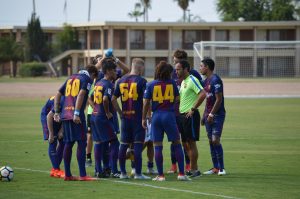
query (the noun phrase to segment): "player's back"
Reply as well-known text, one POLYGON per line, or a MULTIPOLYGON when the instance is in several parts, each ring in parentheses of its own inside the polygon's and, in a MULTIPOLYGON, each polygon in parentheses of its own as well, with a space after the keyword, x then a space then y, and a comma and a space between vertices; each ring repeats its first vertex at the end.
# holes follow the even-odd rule
POLYGON ((53 96, 49 98, 46 103, 43 107, 41 111, 41 118, 46 119, 47 115, 52 109, 54 106, 54 100, 55 96, 53 96))
POLYGON ((164 81, 158 80, 154 80, 148 84, 147 87, 144 97, 144 98, 153 100, 152 101, 152 110, 153 112, 158 111, 172 111, 172 113, 175 109, 175 105, 176 97, 180 95, 179 94, 178 89, 174 80, 168 80, 164 81))
POLYGON ((114 94, 117 97, 121 97, 122 109, 123 118, 130 119, 141 120, 142 114, 143 100, 143 96, 146 86, 147 80, 142 77, 138 75, 126 75, 121 78, 118 82, 114 94))

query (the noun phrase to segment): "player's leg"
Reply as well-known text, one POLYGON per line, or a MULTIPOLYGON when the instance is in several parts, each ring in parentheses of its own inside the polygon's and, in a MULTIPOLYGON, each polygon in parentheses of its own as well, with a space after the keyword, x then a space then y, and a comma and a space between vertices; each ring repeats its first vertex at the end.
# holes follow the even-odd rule
POLYGON ((52 143, 49 143, 48 151, 48 155, 51 163, 52 164, 52 168, 50 174, 51 177, 60 177, 56 175, 57 171, 59 170, 59 166, 58 161, 56 148, 57 146, 57 140, 56 137, 52 143))
POLYGON ((186 166, 185 164, 185 171, 188 172, 191 170, 190 163, 190 159, 186 150, 184 148, 184 154, 186 166))
POLYGON ((176 173, 177 171, 177 166, 176 161, 177 163, 176 158, 174 146, 172 143, 170 146, 171 163, 172 164, 171 167, 167 173, 176 173))
POLYGON ((72 149, 75 142, 65 142, 65 145, 63 155, 64 163, 65 173, 65 177, 70 177, 72 176, 70 168, 71 161, 72 155, 72 149))
POLYGON ((126 153, 129 146, 129 144, 127 143, 123 143, 121 142, 118 156, 119 160, 119 164, 121 173, 121 175, 125 177, 126 174, 127 176, 126 167, 126 153))
POLYGON ((146 143, 147 147, 147 156, 148 160, 147 165, 147 173, 150 174, 157 174, 157 171, 154 170, 154 162, 153 164, 154 156, 154 152, 153 141, 149 141, 146 143))
POLYGON ((95 167, 95 175, 98 177, 103 177, 102 175, 103 171, 101 161, 102 163, 103 147, 103 143, 99 141, 96 141, 94 145, 94 151, 95 167))
POLYGON ((80 177, 82 177, 86 176, 85 160, 86 156, 86 140, 78 140, 77 143, 78 143, 77 150, 77 160, 79 168, 80 177))
POLYGON ((113 177, 117 177, 117 178, 119 177, 119 173, 117 165, 118 159, 119 149, 120 143, 117 138, 115 139, 110 141, 110 160, 112 172, 113 177))
POLYGON ((91 156, 93 145, 92 135, 91 128, 91 114, 88 114, 87 117, 87 139, 86 156, 86 161, 85 166, 88 167, 92 165, 92 160, 91 156))

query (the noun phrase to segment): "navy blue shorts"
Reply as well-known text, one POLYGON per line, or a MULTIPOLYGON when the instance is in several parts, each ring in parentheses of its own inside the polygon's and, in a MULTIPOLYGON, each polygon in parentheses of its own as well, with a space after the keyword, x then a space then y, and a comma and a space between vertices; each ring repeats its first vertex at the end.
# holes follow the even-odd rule
POLYGON ((205 118, 205 125, 207 133, 208 138, 211 139, 212 139, 212 135, 216 136, 221 137, 223 128, 223 126, 225 119, 225 115, 216 115, 215 114, 214 119, 212 124, 208 124, 207 120, 206 119, 208 118, 205 118))
POLYGON ((153 137, 153 142, 162 142, 164 137, 164 132, 166 132, 168 139, 169 142, 172 141, 180 140, 180 137, 179 132, 177 127, 175 113, 173 112, 159 111, 155 111, 153 114, 152 118, 151 129, 151 133, 153 137))
POLYGON ((117 135, 115 129, 114 130, 114 125, 113 118, 109 119, 109 120, 105 118, 96 117, 92 115, 91 118, 91 126, 93 141, 100 142, 105 142, 117 139, 117 135))
POLYGON ((123 118, 121 122, 121 142, 126 143, 141 142, 143 143, 145 139, 145 130, 142 125, 142 121, 138 121, 129 119, 125 119, 123 118))
POLYGON ((67 120, 62 122, 63 128, 64 128, 63 137, 64 142, 72 142, 82 140, 86 140, 87 129, 86 124, 86 120, 80 122, 82 123, 78 124, 76 124, 72 121, 74 120, 67 120))

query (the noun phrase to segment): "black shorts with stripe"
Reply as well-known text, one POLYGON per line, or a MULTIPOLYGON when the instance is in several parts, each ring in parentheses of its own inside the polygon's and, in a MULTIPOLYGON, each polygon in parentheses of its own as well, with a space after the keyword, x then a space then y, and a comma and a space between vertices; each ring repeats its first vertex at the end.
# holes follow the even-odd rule
POLYGON ((189 118, 186 118, 186 113, 181 114, 178 116, 177 117, 177 123, 179 131, 180 131, 182 143, 190 140, 195 141, 199 141, 200 133, 200 119, 201 121, 200 115, 198 110, 196 110, 195 112, 194 110, 193 116, 189 118))

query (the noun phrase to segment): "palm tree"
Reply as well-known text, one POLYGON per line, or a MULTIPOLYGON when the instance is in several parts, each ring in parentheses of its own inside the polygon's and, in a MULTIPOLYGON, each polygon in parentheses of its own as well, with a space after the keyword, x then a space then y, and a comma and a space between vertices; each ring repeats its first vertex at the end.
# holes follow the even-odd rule
POLYGON ((186 11, 189 5, 189 3, 190 1, 193 2, 195 1, 193 0, 173 0, 177 2, 179 6, 183 11, 183 21, 186 22, 186 11))
POLYGON ((144 17, 144 22, 148 22, 148 9, 152 8, 151 7, 151 0, 140 0, 140 1, 142 5, 144 10, 143 9, 144 17))
POLYGON ((136 22, 138 22, 138 17, 142 16, 142 15, 145 13, 141 12, 141 5, 140 3, 136 3, 133 11, 127 14, 132 18, 135 18, 136 22))

